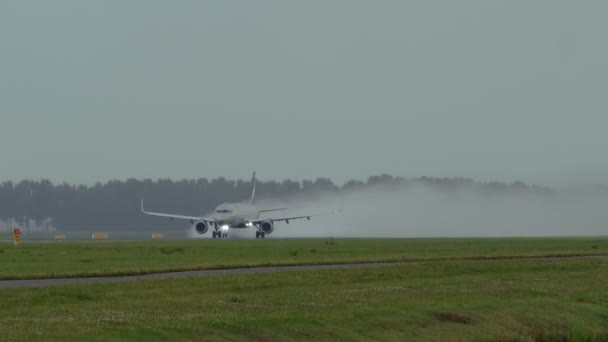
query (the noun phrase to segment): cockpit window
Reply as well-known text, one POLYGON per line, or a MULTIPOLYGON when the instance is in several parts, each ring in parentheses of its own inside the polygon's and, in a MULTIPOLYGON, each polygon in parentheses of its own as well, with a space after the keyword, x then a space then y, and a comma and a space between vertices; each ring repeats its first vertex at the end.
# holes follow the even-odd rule
POLYGON ((226 209, 219 209, 221 210, 216 210, 216 213, 230 213, 233 211, 226 209))

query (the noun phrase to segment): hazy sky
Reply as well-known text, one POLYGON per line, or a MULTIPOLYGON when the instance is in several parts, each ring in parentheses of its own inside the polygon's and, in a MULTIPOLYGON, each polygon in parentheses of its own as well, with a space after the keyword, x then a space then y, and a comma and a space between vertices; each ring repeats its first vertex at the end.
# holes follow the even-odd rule
POLYGON ((585 182, 608 182, 608 1, 507 0, 381 1, 310 1, 153 1, 149 0, 43 1, 3 0, 0 6, 0 180, 40 179, 84 183, 126 177, 212 177, 247 178, 255 168, 263 179, 330 177, 338 182, 384 172, 404 176, 466 176, 481 180, 522 181, 551 185, 585 182))

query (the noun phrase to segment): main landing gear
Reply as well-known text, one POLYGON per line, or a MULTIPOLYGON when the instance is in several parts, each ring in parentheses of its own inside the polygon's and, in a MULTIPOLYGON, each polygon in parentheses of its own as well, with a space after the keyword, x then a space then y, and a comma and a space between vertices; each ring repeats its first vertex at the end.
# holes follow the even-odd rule
POLYGON ((214 231, 212 232, 212 236, 215 240, 215 238, 221 239, 222 238, 226 238, 228 237, 228 233, 226 232, 218 231, 214 231))
POLYGON ((263 238, 261 239, 265 238, 265 233, 258 231, 256 231, 256 239, 259 238, 263 238))

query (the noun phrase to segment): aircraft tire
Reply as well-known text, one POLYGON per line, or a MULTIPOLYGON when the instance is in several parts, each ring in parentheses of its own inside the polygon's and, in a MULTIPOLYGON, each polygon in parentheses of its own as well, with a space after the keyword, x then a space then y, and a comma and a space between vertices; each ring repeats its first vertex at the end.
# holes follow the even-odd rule
POLYGON ((260 236, 263 240, 265 238, 265 234, 266 233, 262 232, 261 231, 260 236))

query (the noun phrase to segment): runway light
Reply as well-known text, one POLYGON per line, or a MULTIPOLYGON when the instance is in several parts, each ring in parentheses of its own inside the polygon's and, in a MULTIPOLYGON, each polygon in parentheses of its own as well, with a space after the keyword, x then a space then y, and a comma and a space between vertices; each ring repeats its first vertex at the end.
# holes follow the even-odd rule
POLYGON ((227 225, 222 225, 220 228, 225 231, 227 231, 229 228, 229 226, 227 225))

